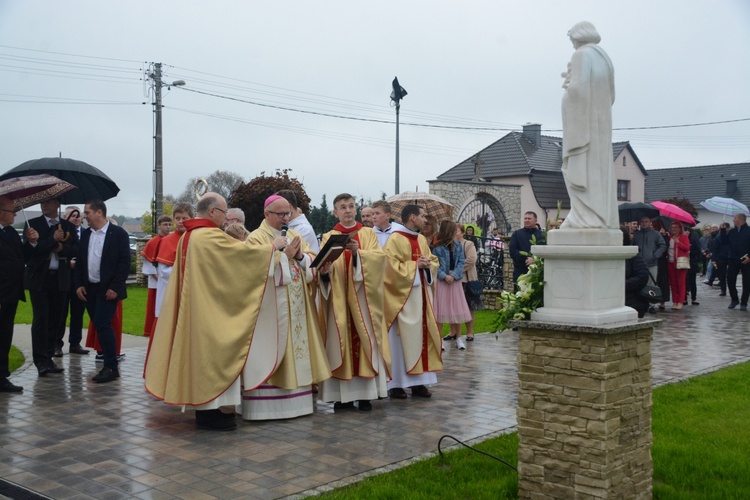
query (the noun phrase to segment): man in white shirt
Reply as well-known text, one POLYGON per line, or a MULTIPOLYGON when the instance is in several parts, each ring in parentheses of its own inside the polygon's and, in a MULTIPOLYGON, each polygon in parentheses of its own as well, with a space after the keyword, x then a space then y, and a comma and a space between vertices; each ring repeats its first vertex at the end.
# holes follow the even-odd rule
POLYGON ((75 274, 76 293, 79 299, 85 303, 90 317, 96 329, 104 357, 104 367, 92 380, 97 383, 109 382, 119 377, 115 335, 111 324, 119 301, 127 298, 126 283, 130 266, 130 256, 129 237, 124 228, 108 223, 106 206, 102 200, 91 200, 85 205, 84 214, 90 227, 82 233, 81 242, 79 246, 75 274))
POLYGON ((379 200, 372 204, 372 218, 373 228, 380 244, 383 249, 392 231, 391 214, 391 207, 389 203, 383 200, 379 200))

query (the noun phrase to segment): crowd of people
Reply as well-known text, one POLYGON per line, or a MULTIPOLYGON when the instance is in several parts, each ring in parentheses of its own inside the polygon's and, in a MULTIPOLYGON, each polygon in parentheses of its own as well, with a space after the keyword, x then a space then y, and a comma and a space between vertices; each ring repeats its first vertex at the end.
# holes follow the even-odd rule
POLYGON ((730 296, 729 309, 747 310, 750 293, 750 233, 745 214, 740 213, 733 216, 733 227, 726 222, 697 229, 677 221, 672 221, 667 228, 661 218, 652 219, 645 216, 635 223, 625 223, 622 227, 626 244, 632 244, 638 246, 638 255, 647 269, 641 272, 643 284, 641 288, 650 282, 661 289, 662 302, 655 305, 639 303, 633 306, 642 318, 646 311, 653 313, 666 310, 666 304, 671 300, 671 310, 678 311, 689 304, 699 306, 697 280, 699 276, 707 278, 702 282, 713 287, 716 282, 720 290, 719 296, 730 296), (737 275, 741 275, 742 295, 738 294, 737 275))
MULTIPOLYGON (((375 400, 386 398, 428 397, 442 367, 442 352, 450 341, 461 352, 474 338, 475 311, 483 307, 476 268, 481 251, 503 252, 504 241, 494 232, 481 244, 472 227, 445 220, 438 222, 417 205, 406 205, 399 214, 391 214, 391 206, 382 200, 358 211, 354 197, 344 192, 333 200, 337 225, 319 239, 299 208, 294 191, 283 190, 265 199, 263 222, 253 232, 245 229, 245 214, 216 193, 205 193, 196 206, 176 203, 171 214, 157 220, 158 232, 141 251, 149 288, 144 334, 150 338, 144 373, 146 391, 167 403, 195 411, 196 425, 209 430, 236 429, 236 414, 247 420, 294 418, 312 413, 315 399, 334 404, 334 411, 354 410, 371 411, 375 400), (338 253, 328 240, 342 242, 338 253), (444 322, 450 324, 448 335, 442 336, 444 322)), ((103 384, 119 378, 119 344, 117 318, 128 292, 125 283, 131 262, 127 233, 108 219, 105 203, 92 199, 82 210, 70 206, 61 218, 59 199, 42 203, 43 216, 30 220, 22 241, 11 225, 14 221, 12 200, 0 197, 0 222, 4 280, 0 292, 0 392, 19 392, 23 389, 8 380, 7 360, 17 302, 25 299, 24 282, 28 288, 33 310, 32 337, 33 362, 41 378, 64 371, 53 359, 62 355, 66 319, 70 310, 69 354, 83 355, 82 314, 86 307, 92 322, 87 346, 94 346, 103 365, 92 381, 103 384), (82 230, 81 219, 85 218, 89 228, 82 230)), ((728 308, 746 310, 750 286, 750 232, 744 215, 737 214, 732 228, 727 224, 705 228, 702 238, 676 221, 666 229, 659 219, 642 218, 637 226, 623 225, 623 244, 638 246, 638 254, 626 262, 626 303, 637 310, 640 318, 671 300, 673 311, 698 302, 695 280, 699 274, 732 298, 728 308), (651 307, 639 291, 649 282, 662 287, 663 303, 651 307), (741 298, 735 285, 739 273, 743 281, 741 298)), ((513 233, 508 244, 516 281, 533 261, 532 244, 544 244, 545 232, 540 230, 535 212, 526 212, 523 227, 513 233)))
POLYGON ((127 297, 126 281, 130 267, 130 250, 128 233, 108 219, 106 206, 102 200, 92 200, 85 204, 83 215, 89 227, 82 231, 80 208, 71 206, 61 215, 59 198, 41 202, 42 215, 29 220, 22 240, 13 227, 15 212, 12 200, 0 196, 2 243, 0 266, 3 277, 0 293, 0 392, 22 392, 24 388, 9 381, 8 359, 18 301, 26 301, 24 288, 28 290, 32 308, 31 338, 33 363, 40 377, 63 373, 65 368, 56 365, 54 358, 63 357, 63 339, 70 310, 69 354, 86 355, 90 352, 82 346, 83 308, 87 310, 91 321, 86 346, 96 346, 103 367, 92 380, 100 384, 119 378, 118 363, 119 347, 113 324, 120 302, 127 297))

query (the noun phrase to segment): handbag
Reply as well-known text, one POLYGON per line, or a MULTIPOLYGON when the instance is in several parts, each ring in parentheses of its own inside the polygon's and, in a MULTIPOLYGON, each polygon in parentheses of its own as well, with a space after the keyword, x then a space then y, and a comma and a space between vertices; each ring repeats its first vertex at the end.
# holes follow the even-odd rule
MULTIPOLYGON (((661 288, 653 285, 647 284, 639 292, 642 297, 650 303, 662 303, 662 295, 661 288)), ((649 275, 653 283, 657 282, 656 281, 649 270, 649 275)))
POLYGON ((650 303, 662 303, 662 295, 661 288, 656 286, 650 285, 645 285, 640 291, 640 295, 646 300, 650 303))
POLYGON ((470 294, 475 297, 480 297, 483 291, 483 287, 482 282, 477 280, 478 281, 468 281, 468 289, 470 294))
POLYGON ((690 269, 690 262, 689 257, 683 256, 679 257, 677 257, 676 262, 676 268, 682 270, 686 269, 690 269))

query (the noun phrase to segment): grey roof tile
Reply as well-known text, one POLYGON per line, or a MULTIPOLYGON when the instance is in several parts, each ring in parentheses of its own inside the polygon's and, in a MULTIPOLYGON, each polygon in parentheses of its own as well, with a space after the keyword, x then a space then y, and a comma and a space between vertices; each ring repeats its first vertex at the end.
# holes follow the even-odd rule
POLYGON ((750 163, 736 163, 730 164, 712 165, 649 170, 646 179, 645 195, 646 201, 654 201, 673 197, 686 198, 694 205, 698 206, 699 202, 715 196, 732 198, 746 205, 750 205, 750 163), (737 190, 733 195, 727 194, 727 180, 737 180, 737 190))

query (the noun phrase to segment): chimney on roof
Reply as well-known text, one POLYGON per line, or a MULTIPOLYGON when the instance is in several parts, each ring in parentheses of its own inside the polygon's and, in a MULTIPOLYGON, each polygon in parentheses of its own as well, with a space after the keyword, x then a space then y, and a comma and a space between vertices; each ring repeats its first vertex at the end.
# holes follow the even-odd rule
POLYGON ((530 141, 537 148, 541 147, 541 124, 526 123, 523 127, 523 137, 530 141))

